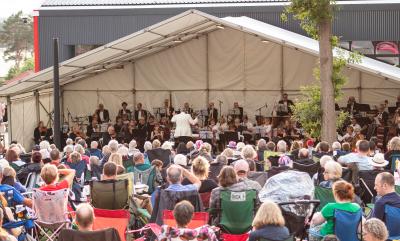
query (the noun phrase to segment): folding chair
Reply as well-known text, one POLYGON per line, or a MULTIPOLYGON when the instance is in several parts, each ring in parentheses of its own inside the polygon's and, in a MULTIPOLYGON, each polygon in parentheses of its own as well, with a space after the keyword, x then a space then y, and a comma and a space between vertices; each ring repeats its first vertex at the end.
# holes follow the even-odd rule
POLYGON ((93 225, 93 229, 96 230, 100 230, 106 228, 115 228, 119 234, 120 237, 122 241, 126 241, 126 237, 125 233, 126 233, 130 217, 130 214, 128 210, 109 210, 94 208, 94 212, 95 218, 93 225))
POLYGON ((40 178, 40 173, 32 172, 28 174, 26 181, 25 186, 27 190, 27 192, 32 192, 33 190, 34 189, 40 187, 40 184, 43 183, 44 183, 41 177, 40 178))
POLYGON ((243 234, 247 232, 251 229, 256 207, 256 195, 257 195, 255 190, 249 190, 237 192, 229 191, 230 190, 225 190, 220 192, 220 213, 219 211, 220 220, 219 225, 224 233, 237 234, 243 234))
POLYGON ((172 161, 171 155, 171 151, 160 148, 155 148, 157 149, 148 150, 147 153, 150 163, 151 162, 156 159, 157 159, 163 162, 163 168, 167 167, 172 161))
POLYGON ((249 237, 249 233, 239 234, 234 234, 222 233, 221 236, 221 240, 226 241, 247 241, 249 237))
POLYGON ((400 154, 392 154, 391 157, 390 161, 389 159, 390 163, 390 168, 391 172, 397 171, 396 170, 396 162, 397 160, 400 161, 400 154))
POLYGON ((52 241, 57 240, 57 238, 61 229, 69 227, 70 221, 68 218, 67 206, 68 200, 68 195, 69 189, 65 189, 54 191, 42 191, 34 188, 33 193, 33 208, 35 215, 35 225, 37 228, 37 235, 40 241, 43 236, 47 240, 52 241))
POLYGON ((387 228, 389 232, 389 240, 399 240, 400 238, 400 230, 399 226, 400 222, 400 208, 394 207, 390 205, 385 205, 385 214, 384 219, 385 217, 385 223, 387 228))
POLYGON ((307 165, 296 162, 293 162, 293 169, 297 169, 296 170, 308 173, 311 176, 309 177, 313 177, 314 174, 317 173, 320 166, 319 162, 318 162, 311 164, 307 165))
MULTIPOLYGON (((335 209, 334 216, 334 231, 339 240, 354 241, 359 241, 358 234, 358 227, 362 220, 362 209, 361 209, 356 212, 348 212, 343 210, 335 209)), ((362 229, 361 232, 362 234, 362 229)))
POLYGON ((314 199, 320 200, 320 204, 317 209, 317 211, 320 211, 325 205, 329 203, 336 202, 334 198, 332 189, 320 187, 321 186, 315 186, 314 195, 314 199))
MULTIPOLYGON (((187 228, 192 229, 194 229, 202 226, 207 225, 209 218, 209 214, 206 212, 194 212, 193 217, 189 224, 188 223, 187 228)), ((164 210, 163 213, 163 223, 171 227, 175 227, 177 226, 176 221, 174 217, 173 212, 172 210, 164 210)))
POLYGON ((211 192, 207 192, 205 193, 199 193, 201 200, 203 204, 204 209, 208 209, 210 204, 210 202, 211 192))
MULTIPOLYGON (((275 240, 260 238, 262 239, 258 239, 258 241, 273 241, 275 240)), ((284 241, 291 241, 295 240, 293 236, 291 236, 284 241)))
POLYGON ((92 205, 96 208, 107 209, 112 210, 123 209, 128 206, 128 180, 119 180, 118 181, 112 180, 98 181, 94 181, 90 183, 90 189, 91 201, 92 205))
POLYGON ((99 230, 95 231, 81 231, 69 229, 65 229, 61 230, 58 241, 91 241, 95 240, 110 241, 119 241, 121 240, 119 235, 116 229, 112 228, 108 228, 108 229, 99 230))
POLYGON ((127 180, 128 182, 128 196, 132 196, 130 195, 134 194, 134 174, 131 172, 127 173, 125 173, 123 174, 117 175, 116 179, 119 180, 127 180))

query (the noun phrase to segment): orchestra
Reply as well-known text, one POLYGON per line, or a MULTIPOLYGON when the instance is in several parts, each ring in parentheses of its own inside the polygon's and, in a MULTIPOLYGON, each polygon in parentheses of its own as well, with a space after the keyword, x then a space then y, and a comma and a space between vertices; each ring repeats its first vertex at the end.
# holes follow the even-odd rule
MULTIPOLYGON (((114 122, 110 118, 109 112, 103 104, 99 104, 93 115, 89 116, 88 124, 80 123, 74 123, 67 136, 73 140, 77 137, 83 138, 89 141, 96 140, 106 145, 109 140, 116 139, 121 143, 129 143, 133 138, 138 142, 138 149, 142 149, 145 141, 152 141, 156 139, 163 141, 168 140, 178 142, 183 138, 195 140, 200 139, 210 142, 217 150, 222 150, 230 140, 239 141, 249 144, 254 144, 258 139, 263 138, 268 141, 282 138, 288 142, 301 139, 304 134, 300 124, 292 118, 294 102, 288 98, 288 94, 283 93, 281 99, 273 107, 273 111, 270 116, 256 115, 255 123, 236 100, 227 113, 219 113, 213 102, 209 102, 207 108, 200 110, 194 110, 187 101, 181 108, 172 106, 170 99, 165 99, 161 107, 153 109, 153 113, 144 109, 142 103, 137 103, 136 108, 130 110, 127 103, 123 102, 114 122)), ((358 140, 377 136, 378 141, 377 146, 383 148, 388 137, 400 133, 400 111, 395 107, 390 107, 387 100, 383 102, 379 106, 372 110, 365 104, 357 103, 354 96, 349 96, 347 105, 340 110, 349 112, 349 117, 342 129, 338 131, 338 140, 342 142, 349 142, 353 147, 358 140)), ((50 139, 49 131, 41 121, 34 133, 35 144, 42 140, 50 139)))

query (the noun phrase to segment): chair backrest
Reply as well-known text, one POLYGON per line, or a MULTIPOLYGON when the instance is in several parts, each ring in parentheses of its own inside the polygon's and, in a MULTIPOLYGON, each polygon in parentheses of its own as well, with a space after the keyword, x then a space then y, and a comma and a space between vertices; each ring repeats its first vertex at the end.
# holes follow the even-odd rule
MULTIPOLYGON (((189 224, 188 223, 187 228, 192 229, 194 229, 203 226, 207 224, 209 219, 209 213, 205 212, 194 212, 193 217, 189 224)), ((173 212, 172 210, 164 210, 163 213, 163 223, 171 227, 175 227, 177 226, 176 221, 174 217, 173 212)))
POLYGON ((156 172, 156 170, 154 166, 151 166, 149 169, 142 171, 135 167, 134 168, 134 173, 133 171, 134 177, 134 182, 135 184, 139 182, 143 184, 145 184, 149 186, 149 193, 152 193, 154 190, 154 186, 153 184, 156 172))
POLYGON ((115 228, 119 234, 119 238, 120 237, 122 241, 126 241, 126 236, 125 234, 127 229, 128 223, 129 225, 130 214, 128 210, 109 210, 94 208, 94 212, 95 218, 93 225, 93 229, 95 230, 99 230, 107 228, 115 228))
POLYGON ((73 241, 77 240, 82 241, 90 241, 94 240, 111 241, 119 241, 121 240, 119 235, 116 229, 112 228, 108 228, 106 229, 99 230, 93 231, 81 231, 70 229, 62 229, 59 234, 58 241, 73 241))
POLYGON ((247 241, 249 237, 249 233, 239 234, 234 234, 222 233, 221 236, 221 240, 234 241, 247 241))
POLYGON ((134 192, 134 174, 131 172, 127 173, 125 173, 123 174, 117 175, 116 179, 119 180, 127 180, 128 182, 128 195, 131 196, 134 192))
POLYGON ((397 160, 400 161, 400 154, 393 154, 391 155, 391 159, 390 161, 391 165, 390 167, 392 172, 394 172, 396 169, 396 162, 397 160))
POLYGON ((211 192, 207 192, 203 193, 199 193, 201 200, 203 204, 203 207, 206 209, 210 208, 209 207, 210 202, 211 192))
POLYGON ((339 240, 354 241, 359 241, 358 236, 358 227, 362 219, 362 209, 360 209, 356 212, 350 212, 342 210, 336 209, 335 208, 334 215, 334 223, 335 221, 334 230, 335 234, 338 238, 339 240))
POLYGON ((381 172, 384 172, 382 171, 375 170, 373 171, 360 171, 359 170, 358 175, 360 179, 360 191, 361 191, 359 195, 363 202, 366 203, 371 203, 373 197, 377 195, 377 194, 374 188, 376 176, 381 172), (372 192, 372 197, 370 193, 370 192, 372 192))
POLYGON ((38 189, 33 189, 33 208, 36 217, 38 221, 45 223, 56 223, 65 222, 67 219, 67 209, 68 197, 69 189, 63 189, 55 191, 42 191, 38 189))
POLYGON ((304 172, 308 173, 311 176, 309 177, 313 177, 314 174, 317 173, 320 166, 319 162, 318 162, 311 164, 308 165, 296 162, 293 162, 293 169, 295 169, 304 172))
MULTIPOLYGON (((275 241, 271 239, 259 238, 261 239, 257 239, 257 241, 275 241)), ((283 241, 292 241, 295 239, 293 238, 295 237, 291 236, 286 239, 283 241)))
POLYGON ((163 162, 163 167, 167 167, 171 162, 171 151, 160 148, 155 148, 157 149, 148 150, 147 153, 150 162, 151 162, 156 159, 157 159, 163 162))
POLYGON ((395 207, 390 205, 385 205, 385 221, 384 219, 387 228, 389 232, 389 239, 392 240, 396 240, 400 239, 400 230, 399 226, 400 222, 400 208, 395 207))
POLYGON ((43 181, 40 175, 40 173, 32 172, 28 174, 26 181, 25 186, 28 192, 30 192, 34 189, 40 187, 40 183, 43 183, 43 181))
POLYGON ((314 193, 314 199, 320 200, 320 204, 317 209, 317 210, 321 210, 326 204, 336 202, 334 198, 332 189, 328 188, 324 188, 319 186, 315 186, 314 193))
POLYGON ((119 180, 95 181, 91 182, 91 201, 93 206, 97 208, 107 209, 114 210, 118 209, 122 209, 127 206, 128 202, 128 180, 119 180))
POLYGON ((221 228, 229 233, 236 234, 243 234, 251 229, 253 219, 255 212, 256 190, 249 190, 236 192, 225 190, 220 192, 220 205, 221 209, 220 214, 220 224, 221 228))

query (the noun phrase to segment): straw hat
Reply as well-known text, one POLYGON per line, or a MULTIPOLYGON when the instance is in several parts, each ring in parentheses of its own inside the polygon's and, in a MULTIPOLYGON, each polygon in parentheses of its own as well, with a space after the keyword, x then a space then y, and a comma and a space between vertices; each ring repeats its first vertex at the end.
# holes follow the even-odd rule
POLYGON ((387 166, 389 162, 384 158, 384 154, 380 153, 378 153, 374 155, 374 157, 369 160, 369 162, 372 166, 377 167, 383 167, 387 166))

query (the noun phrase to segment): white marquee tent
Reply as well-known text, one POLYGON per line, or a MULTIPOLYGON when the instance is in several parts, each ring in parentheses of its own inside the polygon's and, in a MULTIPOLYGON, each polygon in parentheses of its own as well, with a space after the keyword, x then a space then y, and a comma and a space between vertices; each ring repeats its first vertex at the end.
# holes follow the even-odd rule
MULTIPOLYGON (((195 110, 205 108, 208 102, 213 101, 218 108, 218 100, 223 102, 222 113, 226 114, 234 101, 238 101, 248 115, 253 119, 257 108, 268 104, 268 108, 264 108, 262 114, 267 116, 271 114, 272 108, 279 99, 282 92, 287 92, 292 100, 298 98, 300 86, 314 82, 312 72, 317 62, 318 52, 318 44, 315 40, 245 17, 229 17, 221 19, 195 10, 191 10, 66 61, 60 63, 61 108, 65 120, 71 112, 72 117, 91 115, 99 103, 104 103, 113 120, 122 102, 126 101, 131 109, 139 102, 143 103, 144 108, 152 112, 154 107, 161 107, 164 99, 171 98, 173 107, 181 108, 184 102, 189 102, 195 110)), ((48 112, 52 112, 52 68, 48 68, 32 75, 18 82, 0 88, 0 97, 7 97, 11 135, 11 139, 21 141, 27 148, 32 145, 33 131, 39 120, 49 121, 48 112)), ((345 96, 354 95, 359 102, 377 104, 386 99, 393 103, 400 91, 400 69, 368 58, 363 58, 361 63, 349 64, 345 71, 349 80, 344 89, 345 96)), ((341 105, 347 101, 343 99, 341 105)))

